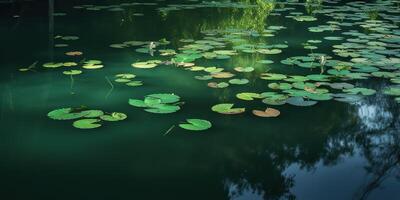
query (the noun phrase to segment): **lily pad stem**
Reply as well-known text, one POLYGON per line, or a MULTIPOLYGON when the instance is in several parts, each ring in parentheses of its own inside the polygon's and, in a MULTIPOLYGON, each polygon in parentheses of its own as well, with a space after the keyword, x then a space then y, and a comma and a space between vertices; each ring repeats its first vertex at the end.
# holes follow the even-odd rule
POLYGON ((162 135, 165 136, 171 132, 175 126, 176 125, 173 125, 162 135))
POLYGON ((114 86, 107 76, 105 78, 110 85, 111 87, 105 98, 107 99, 111 94, 114 88, 114 86))

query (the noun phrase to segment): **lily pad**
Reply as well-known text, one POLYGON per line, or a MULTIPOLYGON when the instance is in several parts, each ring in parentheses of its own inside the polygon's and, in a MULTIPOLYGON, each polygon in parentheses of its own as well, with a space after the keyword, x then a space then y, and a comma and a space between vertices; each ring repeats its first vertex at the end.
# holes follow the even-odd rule
POLYGON ((74 122, 73 121, 73 125, 75 128, 82 129, 92 129, 101 127, 101 124, 98 123, 102 120, 96 119, 80 119, 82 120, 78 120, 74 122))
POLYGON ((200 119, 187 119, 186 121, 189 123, 185 123, 179 124, 180 127, 187 130, 196 131, 201 131, 206 130, 212 127, 212 123, 206 120, 200 119))
POLYGON ((87 113, 83 113, 72 108, 60 108, 62 109, 57 109, 52 111, 47 114, 48 117, 55 120, 71 120, 80 118, 84 117, 87 113))
POLYGON ((100 120, 101 119, 105 121, 121 121, 126 119, 127 117, 127 115, 123 113, 116 112, 112 112, 114 113, 111 113, 111 115, 104 115, 100 116, 100 120))
POLYGON ((224 103, 223 104, 219 104, 215 105, 210 109, 213 111, 222 114, 239 114, 245 112, 245 108, 233 108, 234 104, 224 103))
POLYGON ((261 95, 257 93, 252 93, 247 92, 243 93, 239 93, 235 96, 239 99, 249 101, 254 100, 256 98, 262 98, 262 96, 261 95))
POLYGON ((311 101, 307 100, 307 101, 302 97, 291 97, 286 100, 286 103, 296 106, 301 106, 303 107, 308 106, 312 106, 318 103, 316 102, 318 101, 311 101))
POLYGON ((269 117, 267 118, 274 117, 278 117, 280 115, 280 111, 276 109, 271 108, 267 108, 265 111, 257 110, 253 110, 252 113, 257 116, 262 117, 269 117))
POLYGON ((361 94, 367 96, 372 95, 376 93, 376 90, 372 89, 365 88, 355 87, 357 88, 345 89, 342 91, 345 92, 349 94, 354 94, 352 95, 361 94))

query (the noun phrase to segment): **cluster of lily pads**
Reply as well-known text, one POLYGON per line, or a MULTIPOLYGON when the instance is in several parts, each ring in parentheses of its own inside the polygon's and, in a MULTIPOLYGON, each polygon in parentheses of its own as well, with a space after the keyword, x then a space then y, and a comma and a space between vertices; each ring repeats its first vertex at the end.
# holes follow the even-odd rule
POLYGON ((127 85, 128 86, 134 87, 141 86, 143 85, 142 81, 134 80, 133 79, 137 76, 134 74, 129 73, 125 73, 123 74, 119 74, 115 75, 115 79, 114 81, 119 83, 123 83, 127 85))
POLYGON ((47 114, 48 117, 54 120, 75 120, 72 125, 76 128, 81 129, 91 129, 98 128, 102 126, 102 122, 112 122, 125 120, 128 116, 126 114, 118 112, 106 113, 101 110, 94 110, 86 109, 83 107, 78 108, 65 108, 57 109, 52 111, 47 114))
POLYGON ((160 114, 164 114, 173 113, 179 111, 180 109, 181 102, 178 101, 180 101, 180 97, 174 94, 165 93, 161 93, 159 94, 152 94, 148 95, 143 99, 145 100, 135 99, 129 99, 129 104, 135 107, 138 107, 143 108, 147 112, 160 114))
MULTIPOLYGON (((182 103, 179 96, 175 94, 165 93, 159 93, 157 94, 152 94, 145 96, 144 100, 136 99, 129 99, 129 104, 135 107, 143 108, 147 112, 159 114, 168 114, 176 112, 182 108, 180 106, 182 103)), ((187 119, 187 123, 183 123, 179 124, 179 128, 180 127, 187 130, 197 131, 201 131, 206 130, 212 127, 211 122, 203 119, 187 119)))
MULTIPOLYGON (((148 69, 165 65, 172 65, 197 73, 194 78, 207 82, 207 87, 219 89, 227 88, 233 85, 247 85, 250 81, 249 75, 253 75, 265 82, 265 90, 240 92, 236 94, 236 98, 245 101, 261 100, 268 108, 260 110, 255 109, 251 112, 258 117, 279 117, 280 110, 268 107, 287 104, 298 106, 314 106, 320 101, 333 100, 350 103, 356 102, 367 96, 382 92, 387 95, 394 96, 396 101, 400 103, 400 32, 399 27, 400 17, 398 7, 394 1, 367 3, 360 1, 347 3, 346 6, 333 6, 339 1, 328 1, 322 5, 311 5, 312 9, 306 13, 294 11, 296 6, 310 6, 305 2, 293 1, 279 2, 280 7, 274 9, 271 15, 279 16, 284 13, 285 18, 296 20, 305 26, 310 22, 321 19, 321 25, 306 27, 312 37, 300 45, 309 52, 304 55, 296 55, 277 61, 275 55, 288 52, 289 43, 259 42, 264 38, 275 37, 280 31, 284 31, 287 27, 271 25, 266 27, 263 31, 247 30, 233 28, 202 30, 203 37, 199 39, 186 38, 179 40, 181 45, 178 49, 166 48, 171 43, 165 39, 153 42, 149 41, 129 41, 109 45, 118 49, 134 47, 136 52, 163 57, 159 59, 153 59, 131 63, 134 68, 148 69), (197 65, 198 61, 216 60, 228 60, 239 55, 260 55, 265 57, 255 62, 262 67, 248 66, 234 66, 226 67, 197 65), (392 84, 382 91, 364 87, 356 83, 360 80, 379 79, 385 79, 392 84), (367 11, 372 7, 379 13, 376 19, 371 19, 367 11), (316 52, 321 45, 329 45, 331 53, 316 52), (281 72, 291 68, 292 74, 281 72), (322 19, 328 19, 324 25, 322 19), (267 69, 263 66, 275 66, 267 69)), ((181 109, 180 97, 174 94, 163 93, 146 95, 143 99, 129 99, 129 104, 135 107, 143 108, 146 112, 161 114, 175 113, 181 109)), ((98 126, 98 120, 117 118, 120 114, 104 116, 94 120, 97 111, 76 111, 70 108, 49 112, 49 118, 85 118, 73 124, 78 128, 98 126)), ((252 8, 257 5, 234 2, 216 2, 212 1, 178 5, 173 4, 157 9, 161 12, 202 8, 252 8)), ((123 11, 125 7, 139 5, 156 5, 151 3, 124 3, 124 4, 104 6, 88 5, 76 6, 77 9, 123 11)), ((233 103, 222 103, 212 106, 211 111, 222 114, 241 114, 247 110, 243 107, 235 107, 233 103)), ((206 130, 212 126, 209 121, 200 119, 188 119, 187 122, 178 125, 186 130, 206 130)), ((133 86, 140 86, 143 82, 134 80, 135 74, 117 74, 114 81, 133 86)), ((102 67, 101 60, 82 61, 82 67, 86 69, 97 69, 102 67)), ((78 63, 69 62, 65 63, 45 63, 43 67, 52 68, 77 66, 78 63)), ((59 36, 63 41, 80 39, 74 36, 59 36)), ((64 71, 64 74, 71 75, 80 74, 80 70, 64 71)), ((79 56, 80 52, 73 51, 65 53, 70 56, 79 56)), ((27 71, 34 67, 35 63, 28 67, 19 71, 27 71)))
MULTIPOLYGON (((75 9, 79 9, 91 11, 100 11, 104 10, 116 12, 123 11, 125 11, 125 9, 134 6, 154 6, 158 4, 150 2, 148 3, 132 2, 134 3, 125 3, 109 5, 95 5, 89 4, 74 6, 75 9)), ((143 14, 141 13, 135 13, 134 16, 143 16, 143 14)))

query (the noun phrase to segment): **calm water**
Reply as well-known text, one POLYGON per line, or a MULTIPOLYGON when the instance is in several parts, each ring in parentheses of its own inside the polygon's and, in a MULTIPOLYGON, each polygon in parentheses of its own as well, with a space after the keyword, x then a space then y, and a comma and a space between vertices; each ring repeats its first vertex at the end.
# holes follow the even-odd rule
MULTIPOLYGON (((301 45, 308 40, 324 40, 314 52, 323 53, 346 62, 352 58, 340 58, 332 53, 332 46, 343 41, 326 41, 321 38, 328 36, 344 36, 339 33, 360 28, 346 25, 340 32, 311 33, 307 28, 324 24, 331 19, 319 13, 317 21, 301 22, 285 17, 291 12, 301 12, 309 16, 310 9, 345 8, 344 2, 337 3, 287 4, 295 10, 276 12, 269 8, 260 9, 261 1, 253 1, 254 8, 193 8, 160 12, 158 8, 164 8, 171 4, 200 4, 192 1, 152 1, 155 5, 139 5, 125 6, 123 11, 110 11, 106 9, 94 11, 72 7, 96 2, 87 1, 55 2, 55 12, 67 14, 55 14, 53 27, 49 23, 47 2, 33 1, 14 6, 0 4, 1 61, 0 100, 0 190, 5 199, 85 199, 220 199, 243 200, 274 199, 386 199, 400 199, 400 166, 399 107, 392 96, 384 95, 381 90, 392 83, 384 79, 352 80, 346 81, 357 86, 375 89, 377 93, 354 102, 322 101, 312 107, 298 107, 290 105, 269 106, 280 110, 281 114, 278 118, 261 118, 253 115, 250 110, 267 108, 261 100, 245 101, 235 98, 236 93, 269 91, 268 82, 259 78, 264 71, 288 74, 310 74, 310 69, 282 65, 280 61, 289 57, 306 55, 311 52, 301 45), (185 45, 180 39, 203 39, 203 30, 235 28, 249 30, 269 26, 285 26, 272 37, 254 37, 259 42, 288 45, 281 54, 271 55, 239 53, 228 59, 196 59, 197 66, 217 66, 232 72, 236 66, 252 66, 256 70, 251 73, 237 73, 237 77, 247 78, 250 82, 243 86, 232 85, 222 89, 209 88, 206 81, 197 80, 193 76, 205 74, 169 65, 161 65, 152 69, 132 68, 131 63, 155 59, 166 60, 172 57, 139 53, 132 47, 122 49, 110 48, 109 45, 126 41, 157 41, 164 38, 172 42, 166 48, 177 49, 185 45), (127 113, 128 118, 123 121, 108 123, 97 129, 83 130, 74 128, 71 121, 53 121, 46 114, 53 109, 82 106, 94 109, 127 113), (180 96, 184 104, 179 112, 164 115, 149 113, 128 104, 128 98, 142 99, 146 95, 155 93, 174 93, 180 96), (48 62, 79 62, 84 58, 101 60, 105 68, 85 71, 72 79, 62 73, 66 68, 46 69, 41 66, 48 62), (191 132, 175 126, 189 118, 207 119, 212 122, 213 128, 202 132, 191 132), (213 105, 226 102, 235 103, 235 107, 246 107, 247 112, 239 115, 224 115, 210 111, 213 105), (144 85, 139 87, 130 87, 113 81, 115 74, 133 72, 144 85), (66 41, 56 39, 58 35, 78 36, 80 40, 66 41), (38 65, 29 72, 19 72, 19 68, 27 67, 37 61, 38 65), (69 51, 82 51, 81 57, 70 57, 63 54, 69 51), (260 65, 255 62, 264 59, 274 60, 274 64, 260 65), (52 46, 65 42, 69 47, 57 48, 52 46)), ((118 5, 128 1, 104 1, 95 5, 118 5)), ((395 48, 395 57, 399 58, 400 52, 395 48)), ((313 69, 318 74, 320 69, 313 69)))

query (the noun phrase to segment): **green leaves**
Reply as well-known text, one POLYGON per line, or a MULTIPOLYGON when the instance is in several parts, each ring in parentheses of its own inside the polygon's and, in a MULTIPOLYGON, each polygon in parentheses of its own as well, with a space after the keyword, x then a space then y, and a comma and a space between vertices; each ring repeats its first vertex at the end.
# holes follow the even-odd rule
POLYGON ((150 61, 141 62, 137 62, 132 64, 132 67, 144 69, 148 69, 153 68, 159 65, 162 62, 159 60, 148 60, 150 61))
POLYGON ((247 92, 243 93, 239 93, 235 96, 238 98, 242 100, 250 101, 255 99, 253 98, 262 98, 262 96, 261 95, 257 93, 252 93, 247 92))
POLYGON ((118 121, 125 120, 127 117, 127 115, 123 113, 116 112, 112 112, 114 113, 111 113, 111 115, 104 115, 100 116, 100 119, 106 121, 118 121))
POLYGON ((47 116, 52 119, 57 120, 77 120, 73 124, 74 128, 85 129, 91 129, 98 128, 102 126, 100 122, 103 121, 120 121, 126 119, 127 115, 123 113, 114 112, 110 114, 106 114, 101 110, 88 110, 82 107, 83 108, 63 108, 54 110, 48 113, 47 116), (85 119, 79 119, 83 117, 85 119))
POLYGON ((73 123, 73 125, 75 128, 82 129, 92 129, 96 128, 101 127, 101 124, 98 123, 102 120, 96 119, 80 119, 82 120, 78 120, 73 123))
POLYGON ((189 123, 183 123, 179 124, 179 128, 180 127, 187 130, 196 131, 203 131, 208 129, 212 127, 212 123, 206 120, 200 119, 187 119, 187 122, 189 123))
POLYGON ((234 104, 225 103, 223 104, 219 104, 215 105, 210 109, 213 111, 222 114, 239 114, 245 112, 245 108, 233 108, 234 104))
POLYGON ((367 96, 372 95, 376 93, 376 90, 372 89, 364 88, 357 87, 359 88, 344 89, 343 92, 345 92, 349 94, 361 94, 367 96))
POLYGON ((155 94, 147 95, 144 100, 134 99, 129 99, 128 103, 133 106, 142 108, 146 108, 145 111, 147 112, 161 114, 167 114, 176 112, 180 110, 180 106, 175 104, 179 102, 180 98, 180 97, 174 94, 162 93, 158 93, 160 94, 155 94))
POLYGON ((71 120, 80 118, 84 117, 87 113, 80 112, 75 110, 71 108, 60 108, 62 109, 57 109, 52 111, 47 114, 48 117, 55 120, 71 120))

